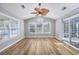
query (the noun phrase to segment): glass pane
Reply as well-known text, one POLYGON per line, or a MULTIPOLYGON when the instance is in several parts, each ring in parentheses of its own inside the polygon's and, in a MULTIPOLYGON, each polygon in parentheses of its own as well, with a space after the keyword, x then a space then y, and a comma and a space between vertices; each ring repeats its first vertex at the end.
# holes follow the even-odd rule
POLYGON ((41 33, 42 31, 42 24, 37 24, 37 32, 41 33))
POLYGON ((34 24, 30 24, 30 32, 35 32, 35 25, 34 24))
POLYGON ((69 37, 69 24, 67 20, 65 23, 64 21, 64 37, 69 37))
POLYGON ((49 29, 49 23, 45 24, 44 25, 44 32, 49 32, 50 27, 49 29))
POLYGON ((71 26, 71 37, 77 37, 77 27, 75 23, 72 23, 71 26))
POLYGON ((8 24, 8 20, 3 20, 5 19, 2 20, 1 18, 0 23, 0 40, 7 39, 9 38, 9 29, 8 31, 9 28, 8 24))
POLYGON ((9 20, 3 19, 2 21, 0 18, 0 40, 5 40, 3 39, 7 40, 15 37, 18 35, 18 22, 11 19, 9 20))
POLYGON ((11 37, 16 37, 18 34, 18 24, 16 23, 11 23, 13 24, 9 24, 10 32, 10 37, 13 38, 11 37))
POLYGON ((77 31, 78 37, 79 39, 79 23, 78 25, 77 31))

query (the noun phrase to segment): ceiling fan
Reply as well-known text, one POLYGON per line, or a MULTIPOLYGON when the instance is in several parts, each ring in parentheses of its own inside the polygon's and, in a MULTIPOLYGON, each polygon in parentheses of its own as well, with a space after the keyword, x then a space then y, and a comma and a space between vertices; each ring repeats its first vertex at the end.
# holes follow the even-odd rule
POLYGON ((33 12, 31 12, 31 14, 35 14, 37 16, 46 16, 48 14, 49 10, 45 8, 41 8, 41 3, 38 3, 38 7, 35 7, 33 12))

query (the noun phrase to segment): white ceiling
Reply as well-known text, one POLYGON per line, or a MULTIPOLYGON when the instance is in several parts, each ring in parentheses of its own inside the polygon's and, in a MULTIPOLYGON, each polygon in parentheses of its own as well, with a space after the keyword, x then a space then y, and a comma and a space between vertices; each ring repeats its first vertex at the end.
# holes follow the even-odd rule
MULTIPOLYGON (((16 17, 20 19, 25 19, 36 16, 32 14, 30 14, 33 10, 34 8, 38 6, 38 4, 36 3, 1 3, 0 6, 0 8, 2 8, 6 10, 10 13, 14 15, 16 17), (21 5, 25 5, 25 9, 22 8, 21 5)), ((77 8, 78 6, 79 8, 79 4, 77 3, 42 3, 42 7, 45 7, 50 10, 50 11, 47 16, 48 17, 50 17, 54 19, 57 19, 68 13, 73 10, 77 8), (67 8, 66 10, 62 11, 62 9, 65 5, 67 8)))

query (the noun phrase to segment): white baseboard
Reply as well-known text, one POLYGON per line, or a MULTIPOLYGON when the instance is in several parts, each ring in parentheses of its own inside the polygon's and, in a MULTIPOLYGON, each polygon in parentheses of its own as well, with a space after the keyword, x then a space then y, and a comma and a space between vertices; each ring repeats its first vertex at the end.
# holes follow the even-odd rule
POLYGON ((24 38, 55 38, 55 36, 27 36, 24 38))
POLYGON ((63 41, 63 42, 76 50, 79 51, 79 48, 76 48, 76 47, 72 45, 67 42, 63 41))
POLYGON ((55 38, 61 41, 64 39, 58 36, 55 36, 55 38))
POLYGON ((15 44, 24 38, 25 37, 19 37, 21 38, 17 38, 16 40, 9 44, 0 49, 0 52, 4 51, 6 49, 15 44))
POLYGON ((55 36, 56 38, 57 39, 61 41, 74 49, 78 51, 79 51, 79 48, 76 48, 76 47, 72 45, 67 42, 63 41, 63 38, 59 37, 60 36, 55 36))

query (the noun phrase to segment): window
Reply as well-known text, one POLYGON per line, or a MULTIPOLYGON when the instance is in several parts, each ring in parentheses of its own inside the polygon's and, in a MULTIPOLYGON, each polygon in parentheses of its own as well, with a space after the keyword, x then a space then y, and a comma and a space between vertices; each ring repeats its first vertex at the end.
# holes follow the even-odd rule
POLYGON ((37 29, 37 33, 42 33, 42 26, 44 26, 40 23, 36 25, 37 29))
POLYGON ((77 27, 75 23, 72 23, 71 26, 71 37, 77 37, 77 33, 76 35, 77 31, 77 27))
POLYGON ((72 45, 78 48, 79 48, 79 15, 76 17, 68 18, 64 20, 64 39, 65 41, 70 43, 72 45), (65 38, 66 38, 66 39, 65 40, 65 38))
POLYGON ((45 33, 49 33, 50 31, 50 27, 49 23, 46 23, 43 25, 44 27, 43 26, 44 30, 45 33))
POLYGON ((33 32, 34 34, 35 30, 35 24, 31 23, 33 24, 30 24, 30 32, 33 32))
POLYGON ((14 22, 14 23, 9 24, 10 33, 10 37, 16 37, 18 34, 18 22, 14 22))
POLYGON ((67 20, 65 23, 64 21, 64 37, 68 37, 69 35, 69 24, 67 20))
POLYGON ((17 36, 18 34, 18 22, 14 20, 10 19, 12 20, 0 19, 0 40, 4 40, 5 38, 5 40, 13 38, 17 36))
POLYGON ((29 32, 34 34, 34 33, 38 34, 38 33, 42 34, 40 33, 50 33, 50 22, 47 22, 43 23, 30 23, 29 26, 29 32))
POLYGON ((77 35, 79 39, 79 22, 77 25, 77 35))
POLYGON ((76 25, 75 21, 71 20, 70 22, 70 26, 68 20, 64 22, 64 37, 68 37, 69 35, 69 31, 70 29, 70 36, 72 37, 76 37, 77 35, 77 23, 76 25), (71 28, 69 28, 69 27, 70 27, 71 28))

